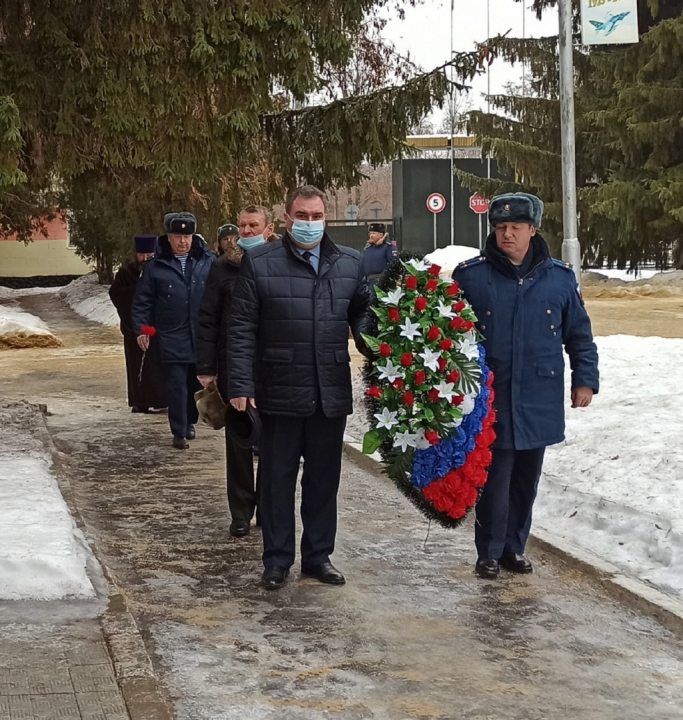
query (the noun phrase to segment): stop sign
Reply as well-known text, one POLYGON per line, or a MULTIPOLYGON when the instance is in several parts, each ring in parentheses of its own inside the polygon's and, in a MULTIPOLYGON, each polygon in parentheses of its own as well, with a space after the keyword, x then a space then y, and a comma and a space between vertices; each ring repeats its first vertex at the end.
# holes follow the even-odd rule
POLYGON ((476 194, 470 197, 469 204, 471 209, 477 214, 484 214, 488 212, 490 204, 490 200, 482 196, 476 194))

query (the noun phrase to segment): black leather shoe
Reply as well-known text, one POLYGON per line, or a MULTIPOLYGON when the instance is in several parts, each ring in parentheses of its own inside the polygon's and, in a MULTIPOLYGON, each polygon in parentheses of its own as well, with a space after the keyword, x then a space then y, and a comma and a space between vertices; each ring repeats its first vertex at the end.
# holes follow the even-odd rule
POLYGON ((314 577, 323 583, 334 585, 345 585, 345 579, 343 574, 339 571, 329 562, 311 565, 302 564, 302 573, 309 576, 314 577))
POLYGON ((262 577, 261 582, 264 588, 271 590, 279 589, 284 585, 289 573, 289 569, 279 566, 271 566, 265 568, 262 577))
POLYGON ((233 537, 240 538, 247 536, 250 532, 250 523, 244 520, 233 520, 230 526, 230 533, 233 537))
POLYGON ((149 412, 149 408, 136 406, 132 406, 134 407, 131 407, 131 412, 134 413, 139 413, 148 414, 149 412))
POLYGON ((533 566, 529 559, 524 554, 514 554, 503 556, 500 561, 500 565, 509 571, 521 574, 528 574, 533 572, 533 566))
POLYGON ((187 440, 194 440, 196 437, 195 427, 191 425, 187 427, 189 428, 188 429, 186 437, 187 440))
POLYGON ((499 573, 499 562, 494 559, 480 559, 476 561, 475 572, 479 577, 487 579, 494 579, 498 577, 499 573))
POLYGON ((189 448, 189 444, 186 439, 178 436, 173 436, 173 447, 177 449, 184 450, 189 448))

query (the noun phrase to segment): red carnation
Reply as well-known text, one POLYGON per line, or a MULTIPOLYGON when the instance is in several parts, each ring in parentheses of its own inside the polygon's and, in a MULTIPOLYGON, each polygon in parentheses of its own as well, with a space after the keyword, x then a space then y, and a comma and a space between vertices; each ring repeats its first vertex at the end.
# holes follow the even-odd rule
POLYGON ((429 330, 427 336, 428 340, 433 342, 437 340, 441 335, 441 329, 436 326, 432 326, 429 330))
POLYGON ((426 380, 426 373, 423 371, 417 371, 415 374, 414 379, 415 385, 419 387, 420 386, 424 384, 426 380))
POLYGON ((398 322, 400 319, 400 313, 398 309, 399 308, 390 308, 388 312, 388 317, 389 321, 394 322, 398 322))
POLYGON ((459 301, 452 306, 452 307, 455 312, 459 313, 463 311, 467 306, 465 302, 463 301, 459 301))
POLYGON ((452 349, 453 345, 452 339, 446 338, 441 341, 439 345, 440 349, 444 351, 448 351, 452 349))
POLYGON ((438 277, 442 269, 441 267, 435 264, 432 264, 429 270, 429 274, 434 277, 438 277))
POLYGON ((367 390, 367 394, 371 397, 377 399, 381 398, 383 394, 382 390, 380 388, 376 386, 372 386, 367 390))
POLYGON ((456 395, 458 396, 453 396, 452 400, 452 404, 456 406, 460 406, 464 401, 464 399, 465 399, 463 395, 456 395))
POLYGON ((400 378, 399 378, 393 382, 392 385, 396 390, 402 390, 404 384, 402 379, 400 378))
POLYGON ((456 383, 458 382, 460 378, 460 373, 456 370, 454 370, 448 374, 447 378, 447 382, 450 383, 456 383))
POLYGON ((408 391, 403 394, 403 401, 405 405, 411 407, 414 405, 415 401, 413 393, 408 391))
POLYGON ((471 321, 466 321, 464 327, 465 331, 469 331, 473 329, 475 326, 475 324, 471 321))
POLYGON ((406 283, 406 287, 411 290, 413 290, 417 289, 418 283, 418 279, 415 275, 411 275, 407 278, 406 283))
POLYGON ((433 402, 437 402, 439 399, 439 390, 435 388, 431 389, 428 394, 429 399, 433 402))
POLYGON ((438 360, 438 365, 440 372, 444 372, 447 369, 448 361, 446 358, 440 357, 438 360))
POLYGON ((437 432, 433 430, 425 432, 425 439, 428 441, 430 445, 434 445, 438 444, 440 440, 437 432))
POLYGON ((458 295, 460 291, 459 286, 457 282, 452 283, 454 284, 449 285, 448 289, 446 291, 447 296, 452 297, 458 295))
POLYGON ((392 348, 387 344, 386 343, 382 343, 379 348, 379 350, 380 354, 384 357, 389 357, 392 353, 392 348))
POLYGON ((404 353, 401 358, 401 365, 404 367, 409 367, 412 365, 413 361, 413 357, 412 353, 404 353))
POLYGON ((419 296, 415 301, 415 308, 419 311, 425 311, 428 305, 428 301, 425 297, 419 296))
POLYGON ((468 323, 460 317, 456 317, 450 322, 449 327, 450 329, 463 330, 468 323))
POLYGON ((429 279, 431 280, 428 280, 425 287, 427 292, 433 292, 437 290, 438 288, 438 280, 434 279, 429 279))
POLYGON ((157 331, 155 327, 147 325, 142 325, 141 330, 142 334, 152 337, 156 335, 157 331))

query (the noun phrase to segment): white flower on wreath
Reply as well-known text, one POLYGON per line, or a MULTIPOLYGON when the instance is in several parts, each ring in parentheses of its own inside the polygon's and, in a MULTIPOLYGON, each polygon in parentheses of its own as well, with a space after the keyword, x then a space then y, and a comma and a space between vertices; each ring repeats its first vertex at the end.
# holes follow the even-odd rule
POLYGON ((476 395, 466 395, 463 402, 460 407, 464 417, 472 413, 475 407, 475 403, 476 395))
POLYGON ((439 370, 438 361, 441 356, 441 352, 435 352, 427 347, 423 353, 419 353, 419 357, 423 359, 424 366, 429 369, 435 372, 439 370))
POLYGON ((474 333, 471 331, 461 337, 457 350, 469 360, 475 360, 479 358, 479 348, 474 333))
POLYGON ((390 430, 399 424, 397 420, 397 411, 390 411, 387 407, 383 408, 382 413, 373 415, 378 420, 377 429, 384 428, 390 430))
POLYGON ((431 446, 430 442, 426 439, 425 434, 426 432, 424 428, 418 428, 416 435, 416 443, 415 447, 419 450, 425 450, 430 448, 431 446))
POLYGON ((439 301, 438 309, 440 317, 445 318, 452 319, 455 317, 455 313, 452 308, 452 305, 448 303, 444 303, 443 301, 439 301))
POLYGON ((387 293, 385 297, 382 298, 382 302, 388 305, 398 306, 401 299, 405 294, 403 290, 399 287, 387 293))
POLYGON ((386 379, 391 383, 395 382, 398 379, 404 378, 404 373, 399 366, 395 366, 391 360, 388 360, 386 366, 379 366, 376 368, 380 371, 379 380, 386 379))
POLYGON ((421 327, 419 323, 414 323, 408 318, 403 325, 400 326, 402 331, 399 335, 406 338, 411 342, 417 337, 421 337, 421 327))
POLYGON ((398 448, 399 446, 404 453, 408 447, 416 447, 417 441, 417 435, 412 433, 411 434, 409 430, 404 432, 397 432, 394 438, 393 448, 398 448))
POLYGON ((419 272, 427 271, 431 267, 431 263, 425 262, 424 260, 410 259, 407 264, 411 266, 419 272))
POLYGON ((439 391, 439 397, 445 399, 449 402, 451 402, 452 398, 456 395, 454 383, 449 383, 445 381, 441 381, 439 385, 434 387, 439 391))

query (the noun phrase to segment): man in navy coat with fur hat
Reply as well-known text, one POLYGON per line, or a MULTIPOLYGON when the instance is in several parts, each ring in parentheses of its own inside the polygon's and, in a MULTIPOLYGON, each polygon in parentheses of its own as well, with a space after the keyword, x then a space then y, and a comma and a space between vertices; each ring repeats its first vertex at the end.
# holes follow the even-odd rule
POLYGON ((146 263, 133 304, 133 326, 142 350, 149 348, 149 336, 142 331, 144 326, 154 326, 158 337, 167 396, 170 426, 173 436, 173 446, 178 449, 187 449, 195 434, 194 426, 199 418, 193 394, 201 389, 195 365, 195 337, 200 306, 210 268, 215 256, 200 235, 196 234, 196 219, 191 213, 173 213, 165 215, 164 224, 166 234, 159 237, 155 257, 146 263))
POLYGON ((564 347, 571 365, 571 401, 574 408, 587 408, 599 386, 598 357, 589 320, 571 266, 550 256, 548 245, 537 231, 541 226, 543 203, 536 196, 516 192, 492 198, 488 220, 493 228, 480 257, 459 265, 453 274, 478 317, 478 328, 483 335, 488 365, 494 374, 495 408, 497 412, 496 438, 488 480, 476 509, 475 541, 478 555, 476 570, 481 577, 495 578, 500 566, 517 573, 531 573, 532 565, 524 553, 531 525, 532 511, 546 447, 564 440, 564 347))

